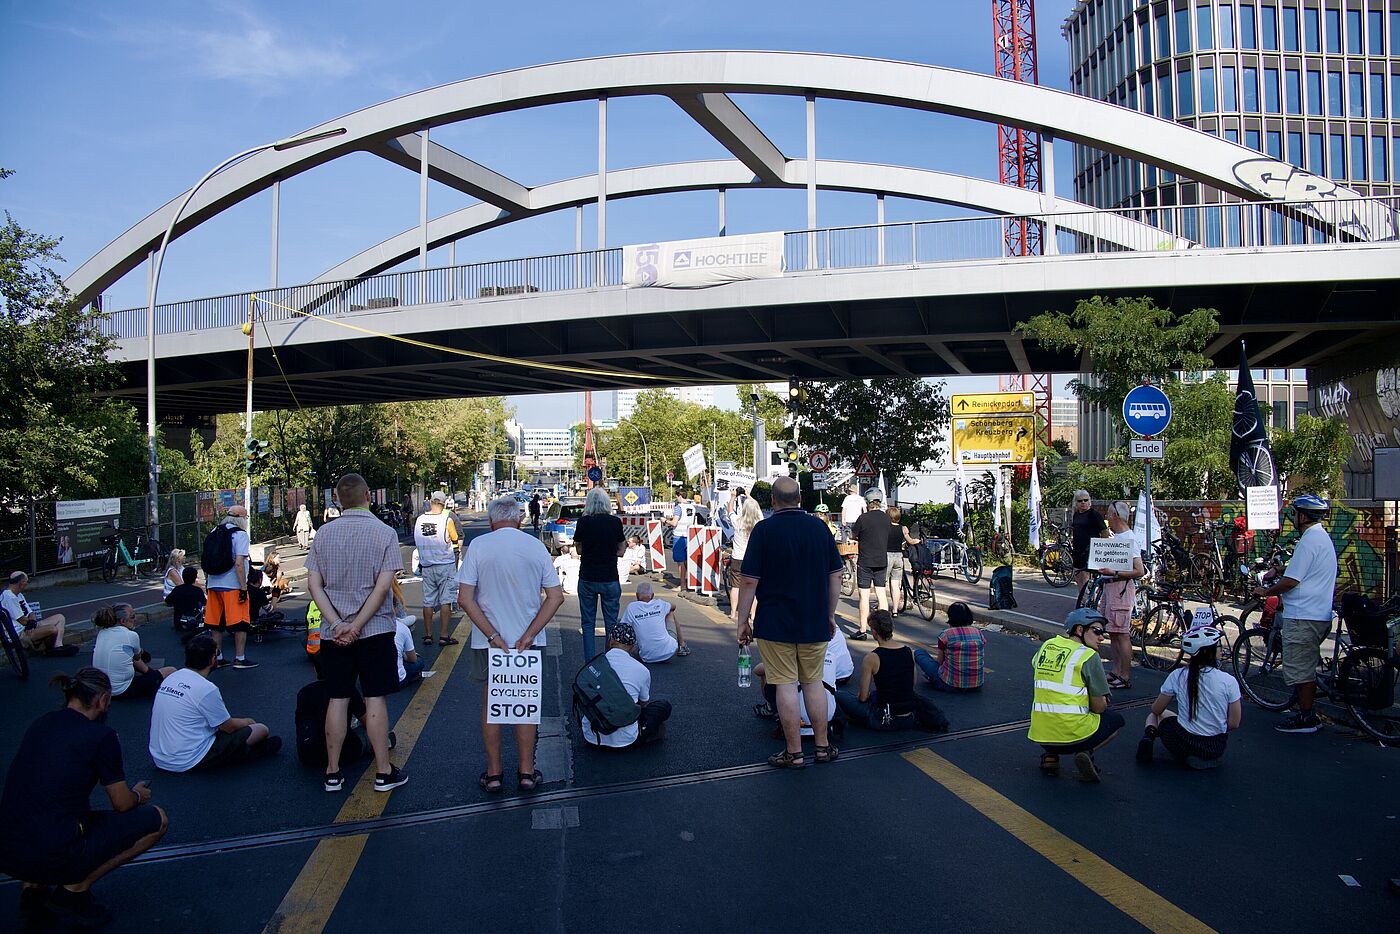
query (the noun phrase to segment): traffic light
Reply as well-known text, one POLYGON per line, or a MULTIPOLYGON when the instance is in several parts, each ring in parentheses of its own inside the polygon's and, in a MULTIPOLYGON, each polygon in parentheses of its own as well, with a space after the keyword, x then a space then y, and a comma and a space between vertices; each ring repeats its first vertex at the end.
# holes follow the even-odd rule
POLYGON ((795 440, 790 440, 786 442, 785 449, 786 458, 790 464, 795 464, 800 460, 798 444, 795 440))
POLYGON ((268 450, 271 444, 267 441, 254 438, 248 438, 245 443, 245 450, 246 472, 250 477, 261 463, 272 456, 268 450))
POLYGON ((795 414, 800 411, 802 405, 805 400, 806 394, 805 388, 798 381, 794 380, 789 383, 789 390, 787 404, 788 411, 795 414))

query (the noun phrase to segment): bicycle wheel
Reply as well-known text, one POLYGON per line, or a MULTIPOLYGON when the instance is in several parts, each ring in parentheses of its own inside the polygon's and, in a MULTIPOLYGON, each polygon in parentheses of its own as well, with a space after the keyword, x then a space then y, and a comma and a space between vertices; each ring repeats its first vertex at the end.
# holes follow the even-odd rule
POLYGON ((1175 605, 1168 602, 1160 602, 1151 607, 1144 618, 1140 660, 1140 665, 1147 670, 1168 671, 1176 665, 1180 654, 1179 631, 1175 605))
POLYGON ((1223 583, 1213 555, 1202 552, 1192 556, 1189 569, 1190 579, 1196 589, 1204 595, 1211 603, 1219 602, 1223 588, 1223 583))
POLYGON ((975 583, 979 582, 983 572, 983 564, 981 552, 977 549, 970 547, 966 549, 963 571, 964 576, 969 583, 975 583))
POLYGON ((1076 600, 1075 609, 1082 608, 1088 605, 1097 605, 1097 588, 1094 578, 1091 578, 1080 586, 1076 600))
POLYGON ((159 575, 163 569, 160 564, 159 549, 158 544, 147 541, 138 548, 135 558, 136 563, 132 571, 146 577, 151 577, 159 575))
POLYGON ((1240 623, 1235 617, 1226 615, 1217 615, 1215 623, 1222 633, 1222 638, 1217 650, 1216 667, 1228 673, 1232 671, 1232 661, 1233 643, 1228 626, 1234 628, 1237 634, 1245 631, 1240 628, 1240 623))
POLYGON ((1068 549, 1060 541, 1047 546, 1041 557, 1041 566, 1042 574, 1047 583, 1056 588, 1062 588, 1069 585, 1073 577, 1073 567, 1068 549))
POLYGON ((921 616, 926 620, 932 620, 937 608, 936 593, 930 576, 919 575, 914 580, 914 598, 921 616))
POLYGON ((3 646, 4 653, 10 666, 22 680, 27 680, 29 676, 29 665, 27 652, 14 633, 12 629, 8 618, 0 618, 0 642, 3 646))
POLYGON ((1348 713, 1363 732, 1384 744, 1400 744, 1400 706, 1397 702, 1396 693, 1397 658, 1376 647, 1362 647, 1345 654, 1338 667, 1337 686, 1342 693, 1348 713))
POLYGON ((104 581, 110 582, 115 579, 118 567, 117 556, 114 549, 109 551, 104 555, 102 567, 102 576, 104 581))
POLYGON ((848 555, 843 561, 841 591, 842 595, 848 597, 854 594, 856 581, 854 559, 848 555))
POLYGON ((1254 703, 1265 710, 1280 711, 1289 707, 1294 701, 1294 688, 1283 681, 1282 662, 1282 640, 1274 628, 1256 627, 1248 631, 1235 642, 1232 654, 1234 672, 1243 692, 1254 703))

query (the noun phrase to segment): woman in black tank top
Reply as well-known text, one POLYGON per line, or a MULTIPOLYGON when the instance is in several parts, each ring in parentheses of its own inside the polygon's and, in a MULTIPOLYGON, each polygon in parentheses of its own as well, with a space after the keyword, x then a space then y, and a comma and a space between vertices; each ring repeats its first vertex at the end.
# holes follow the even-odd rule
POLYGON ((865 657, 861 665, 859 694, 838 688, 836 698, 839 709, 854 722, 876 729, 893 730, 917 727, 934 732, 947 732, 948 720, 934 702, 916 693, 914 688, 916 673, 912 650, 907 646, 894 642, 892 617, 886 610, 871 611, 869 620, 878 642, 877 648, 865 657))

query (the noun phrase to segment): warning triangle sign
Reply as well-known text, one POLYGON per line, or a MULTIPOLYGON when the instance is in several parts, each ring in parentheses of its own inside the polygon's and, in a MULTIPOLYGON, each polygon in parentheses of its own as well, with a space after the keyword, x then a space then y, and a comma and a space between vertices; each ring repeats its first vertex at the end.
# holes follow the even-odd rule
POLYGON ((855 471, 856 476, 865 479, 873 479, 876 475, 876 471, 869 454, 866 453, 861 456, 855 471))

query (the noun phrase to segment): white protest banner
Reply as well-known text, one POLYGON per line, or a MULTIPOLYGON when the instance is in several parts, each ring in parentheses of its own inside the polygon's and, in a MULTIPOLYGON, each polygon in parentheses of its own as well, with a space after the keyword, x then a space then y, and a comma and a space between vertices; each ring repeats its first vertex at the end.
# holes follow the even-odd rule
POLYGON ((1280 530, 1278 485, 1245 487, 1247 527, 1251 530, 1280 530))
POLYGON ((542 653, 538 650, 515 651, 488 648, 487 724, 540 724, 542 697, 542 653))
POLYGON ((727 237, 655 243, 623 247, 624 285, 628 288, 706 288, 732 282, 782 276, 784 267, 784 233, 779 232, 727 237))
POLYGON ((1139 553, 1136 542, 1133 538, 1115 538, 1110 539, 1098 538, 1091 539, 1088 566, 1092 570, 1105 569, 1114 572, 1132 571, 1134 559, 1139 553))
MULTIPOLYGON (((1148 551, 1146 532, 1147 517, 1146 496, 1144 492, 1140 492, 1137 503, 1134 521, 1134 535, 1140 552, 1148 551)), ((1163 528, 1162 514, 1154 506, 1152 525, 1152 539, 1153 543, 1161 541, 1163 528)))
POLYGON ((703 443, 697 443, 683 453, 683 457, 688 477, 692 479, 705 471, 706 463, 704 447, 703 443))
POLYGON ((751 490, 755 480, 754 474, 749 471, 717 466, 715 473, 715 488, 717 492, 724 493, 730 490, 743 487, 746 491, 751 490))
POLYGON ((1216 622, 1216 616, 1212 607, 1206 606, 1193 609, 1191 628, 1214 626, 1216 622))

